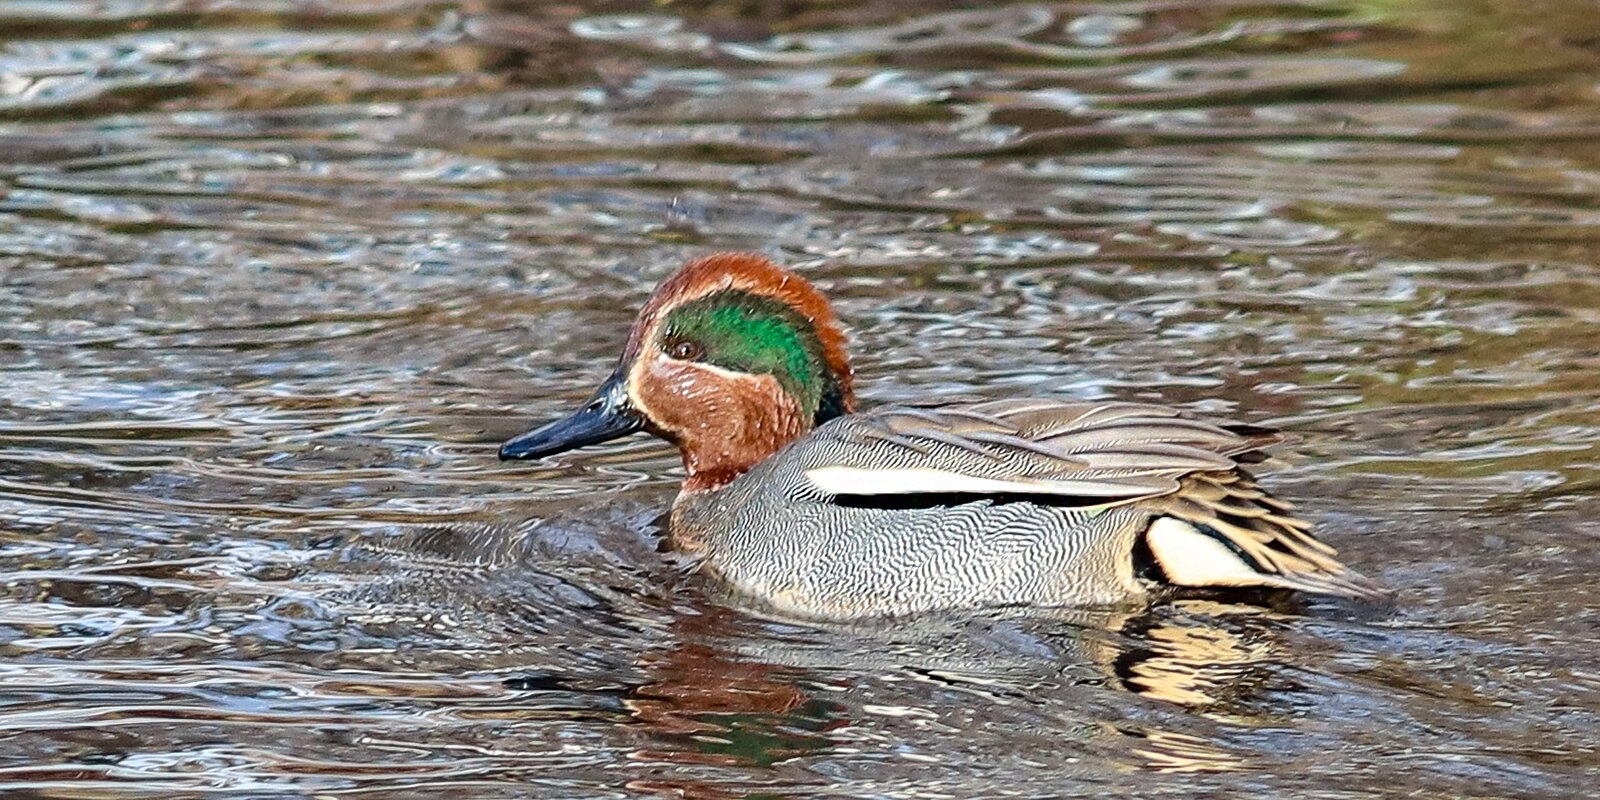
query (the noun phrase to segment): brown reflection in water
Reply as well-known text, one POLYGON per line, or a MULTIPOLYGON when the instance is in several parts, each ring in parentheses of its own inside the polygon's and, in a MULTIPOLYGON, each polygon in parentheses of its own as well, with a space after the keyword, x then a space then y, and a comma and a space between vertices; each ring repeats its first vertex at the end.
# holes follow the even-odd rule
MULTIPOLYGON (((793 668, 734 657, 703 642, 728 628, 734 615, 727 610, 712 608, 703 614, 681 615, 673 621, 674 648, 643 654, 638 665, 650 679, 623 703, 634 719, 661 745, 638 749, 629 756, 647 764, 715 766, 768 766, 783 760, 824 752, 830 743, 822 733, 846 725, 838 705, 813 698, 794 682, 797 673, 793 668)), ((740 792, 714 785, 683 770, 629 782, 628 789, 655 795, 691 798, 727 798, 745 796, 740 792)))

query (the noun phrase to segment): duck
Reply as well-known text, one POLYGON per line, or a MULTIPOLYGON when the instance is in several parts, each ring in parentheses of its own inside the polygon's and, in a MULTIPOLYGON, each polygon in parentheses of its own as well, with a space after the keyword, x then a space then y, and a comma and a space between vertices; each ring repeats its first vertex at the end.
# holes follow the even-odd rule
POLYGON ((754 253, 718 253, 691 261, 661 282, 643 305, 613 371, 575 412, 511 438, 499 447, 500 460, 540 459, 645 431, 677 446, 685 475, 666 521, 669 544, 746 600, 784 615, 839 620, 997 607, 1085 607, 1147 604, 1186 591, 1284 590, 1360 600, 1384 599, 1384 589, 1343 564, 1289 504, 1267 493, 1249 471, 1282 436, 1270 428, 1211 420, 1154 404, 1041 397, 858 409, 845 331, 824 294, 806 279, 754 253))

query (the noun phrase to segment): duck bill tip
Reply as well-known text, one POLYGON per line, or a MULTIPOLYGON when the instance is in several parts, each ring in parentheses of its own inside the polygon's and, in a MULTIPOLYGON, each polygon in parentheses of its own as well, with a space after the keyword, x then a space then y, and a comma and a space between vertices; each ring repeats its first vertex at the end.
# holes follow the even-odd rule
POLYGON ((498 458, 503 461, 530 460, 558 454, 563 452, 620 438, 644 429, 644 418, 628 404, 626 395, 616 381, 608 381, 583 407, 565 417, 535 428, 506 441, 498 448, 498 458))

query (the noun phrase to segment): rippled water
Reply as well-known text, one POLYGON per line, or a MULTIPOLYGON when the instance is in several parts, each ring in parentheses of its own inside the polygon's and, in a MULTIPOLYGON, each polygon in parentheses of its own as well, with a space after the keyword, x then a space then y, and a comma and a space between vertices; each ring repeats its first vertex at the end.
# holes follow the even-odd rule
POLYGON ((1027 5, 870 2, 507 3, 410 0, 4 0, 0 12, 0 789, 6 796, 919 797, 1035 796, 1570 797, 1600 776, 1600 328, 1600 16, 1591 0, 1328 0, 1027 5), (1303 508, 1350 563, 1399 591, 1393 609, 1189 600, 1134 614, 973 615, 841 628, 769 619, 738 610, 660 551, 661 516, 676 488, 675 458, 642 438, 554 465, 500 465, 498 440, 581 399, 611 365, 635 306, 678 262, 717 249, 762 249, 822 282, 852 329, 868 402, 1029 393, 1156 400, 1294 430, 1267 482, 1303 508))

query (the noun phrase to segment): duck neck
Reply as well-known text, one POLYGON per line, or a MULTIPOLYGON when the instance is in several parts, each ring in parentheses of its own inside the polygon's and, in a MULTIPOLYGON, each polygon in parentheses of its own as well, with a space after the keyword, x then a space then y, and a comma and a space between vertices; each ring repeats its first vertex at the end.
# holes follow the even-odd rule
POLYGON ((688 495, 710 492, 724 487, 810 431, 812 426, 790 396, 768 395, 782 399, 778 402, 748 403, 734 413, 708 413, 697 426, 676 432, 674 436, 681 449, 686 475, 681 492, 688 495))

